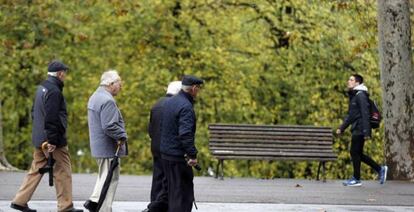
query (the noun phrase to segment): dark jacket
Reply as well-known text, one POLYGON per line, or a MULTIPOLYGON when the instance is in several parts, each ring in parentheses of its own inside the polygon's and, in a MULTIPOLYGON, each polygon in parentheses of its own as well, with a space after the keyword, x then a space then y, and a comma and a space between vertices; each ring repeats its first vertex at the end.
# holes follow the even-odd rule
POLYGON ((150 118, 148 128, 148 133, 151 139, 151 150, 154 157, 161 157, 160 150, 161 131, 161 127, 162 111, 163 105, 167 99, 173 96, 174 95, 168 94, 166 96, 159 99, 153 106, 150 113, 150 118))
POLYGON ((194 101, 191 95, 181 90, 178 95, 174 96, 165 101, 163 109, 163 116, 161 126, 161 143, 160 148, 163 159, 171 160, 178 159, 184 159, 185 153, 190 158, 196 158, 197 154, 197 150, 195 146, 196 118, 193 106, 194 101))
POLYGON ((345 118, 342 125, 340 127, 341 132, 345 131, 346 128, 350 125, 352 125, 351 129, 352 135, 364 135, 364 137, 370 137, 371 135, 370 117, 369 106, 370 108, 367 91, 361 90, 353 90, 348 92, 349 96, 349 103, 348 114, 345 118))
POLYGON ((64 83, 55 77, 49 76, 47 80, 43 81, 38 87, 35 96, 34 103, 32 109, 32 117, 33 121, 32 132, 32 142, 35 147, 39 148, 44 141, 48 140, 49 143, 57 146, 58 147, 62 147, 67 145, 66 133, 67 123, 67 117, 66 102, 62 93, 64 83))

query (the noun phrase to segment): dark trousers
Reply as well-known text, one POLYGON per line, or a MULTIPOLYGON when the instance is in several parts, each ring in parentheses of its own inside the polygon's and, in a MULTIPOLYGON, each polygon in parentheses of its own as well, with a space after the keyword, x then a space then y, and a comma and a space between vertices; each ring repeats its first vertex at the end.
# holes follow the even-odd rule
POLYGON ((168 194, 167 181, 166 177, 164 173, 162 161, 161 157, 154 156, 153 159, 153 174, 151 192, 151 203, 147 206, 150 211, 153 212, 167 212, 168 208, 168 194))
POLYGON ((375 170, 375 171, 380 172, 381 168, 379 165, 368 156, 364 154, 363 153, 363 149, 365 141, 363 135, 354 135, 352 136, 351 147, 350 152, 353 164, 354 173, 354 177, 358 180, 360 180, 360 171, 361 161, 368 165, 375 170))
POLYGON ((163 159, 164 171, 167 179, 168 187, 168 212, 191 212, 194 199, 193 177, 194 178, 192 167, 188 166, 186 162, 178 162, 166 160, 163 159))

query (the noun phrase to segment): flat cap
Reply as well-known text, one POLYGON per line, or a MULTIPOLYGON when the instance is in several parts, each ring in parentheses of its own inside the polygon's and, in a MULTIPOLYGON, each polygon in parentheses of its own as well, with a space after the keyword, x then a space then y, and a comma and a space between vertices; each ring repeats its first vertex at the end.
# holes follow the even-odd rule
POLYGON ((58 60, 54 60, 50 62, 48 66, 48 72, 52 72, 65 71, 69 70, 69 67, 65 65, 65 64, 58 60))
POLYGON ((203 80, 191 75, 185 75, 182 79, 182 85, 190 86, 193 85, 199 85, 204 83, 204 81, 203 80))

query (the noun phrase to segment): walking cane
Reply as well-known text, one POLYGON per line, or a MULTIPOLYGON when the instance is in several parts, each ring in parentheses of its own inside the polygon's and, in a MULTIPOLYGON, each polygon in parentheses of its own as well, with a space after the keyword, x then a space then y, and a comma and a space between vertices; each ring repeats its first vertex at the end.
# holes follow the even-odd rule
MULTIPOLYGON (((193 166, 197 171, 201 171, 201 166, 200 168, 199 164, 197 164, 193 166)), ((198 209, 195 198, 193 195, 193 203, 196 209, 197 211, 198 209)), ((187 154, 185 154, 184 157, 187 162, 188 162, 189 158, 187 154)))
MULTIPOLYGON (((40 168, 39 169, 39 173, 42 174, 46 173, 47 171, 49 174, 49 186, 51 186, 52 187, 54 183, 53 182, 53 168, 55 161, 53 158, 53 153, 51 152, 49 152, 49 155, 47 163, 44 167, 40 168)), ((42 150, 47 151, 48 147, 48 143, 46 142, 44 142, 41 147, 42 150)))

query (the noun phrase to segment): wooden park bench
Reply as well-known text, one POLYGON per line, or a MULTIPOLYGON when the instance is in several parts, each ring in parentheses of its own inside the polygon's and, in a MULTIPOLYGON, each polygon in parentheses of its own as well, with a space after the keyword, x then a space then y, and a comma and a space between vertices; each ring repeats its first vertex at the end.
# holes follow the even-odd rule
POLYGON ((333 137, 333 133, 331 128, 327 127, 301 126, 265 125, 232 124, 210 124, 208 128, 209 130, 209 147, 212 155, 218 159, 216 174, 216 178, 218 177, 220 165, 221 167, 221 180, 224 176, 224 160, 269 160, 273 161, 278 160, 313 161, 319 161, 317 176, 317 181, 319 178, 320 169, 322 166, 322 175, 325 181, 325 162, 329 161, 333 161, 337 159, 337 155, 332 151, 333 137))

